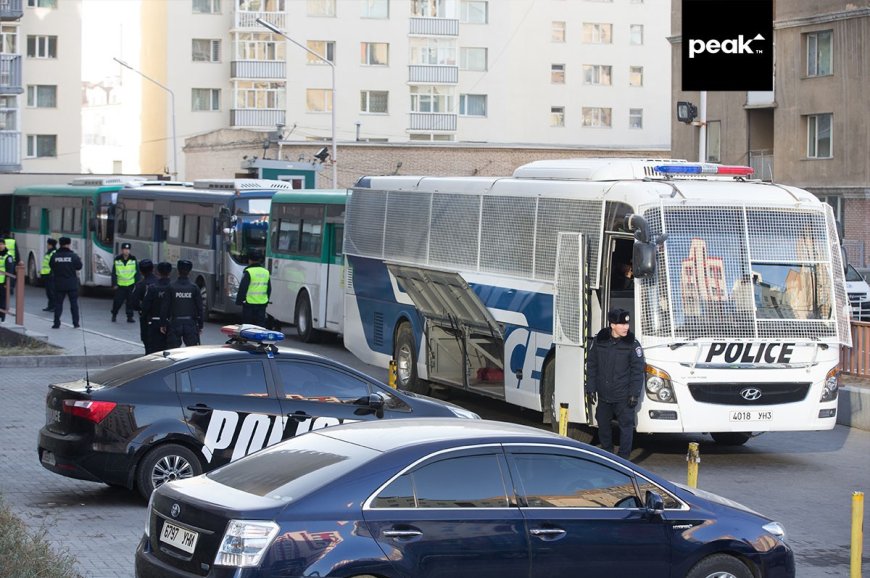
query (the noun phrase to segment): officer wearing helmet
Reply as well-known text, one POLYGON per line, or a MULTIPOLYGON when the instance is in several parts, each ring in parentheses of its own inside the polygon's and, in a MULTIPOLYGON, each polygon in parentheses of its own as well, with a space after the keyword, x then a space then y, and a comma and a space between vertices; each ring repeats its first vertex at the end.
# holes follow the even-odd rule
POLYGON ((156 282, 147 287, 141 306, 142 316, 147 325, 145 345, 147 354, 167 349, 167 332, 161 324, 161 312, 167 300, 171 281, 170 276, 173 266, 168 262, 159 262, 156 267, 158 276, 156 282))
POLYGON ((266 309, 271 292, 270 272, 262 266, 263 256, 260 250, 252 250, 249 256, 250 265, 245 268, 236 298, 236 304, 242 306, 242 323, 249 323, 262 326, 266 325, 266 309))
POLYGON ((168 297, 163 304, 161 315, 161 325, 166 330, 168 348, 173 348, 181 346, 182 342, 187 346, 200 345, 199 335, 203 328, 203 305, 200 290, 188 277, 193 265, 189 260, 178 260, 176 267, 178 276, 175 282, 171 283, 168 292, 168 297))
POLYGON ((614 308, 607 313, 608 325, 595 336, 589 349, 587 360, 587 377, 586 390, 594 405, 597 400, 596 417, 602 449, 613 453, 614 446, 612 437, 611 420, 616 418, 620 431, 619 456, 628 460, 632 449, 635 410, 642 392, 646 364, 642 347, 630 330, 630 313, 624 309, 614 308))

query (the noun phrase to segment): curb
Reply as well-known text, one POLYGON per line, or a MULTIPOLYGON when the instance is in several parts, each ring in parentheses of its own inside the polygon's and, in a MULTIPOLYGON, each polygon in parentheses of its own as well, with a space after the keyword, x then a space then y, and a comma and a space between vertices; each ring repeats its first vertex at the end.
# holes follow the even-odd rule
POLYGON ((144 354, 109 354, 105 355, 53 355, 31 356, 11 356, 3 358, 0 362, 0 368, 54 367, 93 367, 113 365, 137 358, 144 354))

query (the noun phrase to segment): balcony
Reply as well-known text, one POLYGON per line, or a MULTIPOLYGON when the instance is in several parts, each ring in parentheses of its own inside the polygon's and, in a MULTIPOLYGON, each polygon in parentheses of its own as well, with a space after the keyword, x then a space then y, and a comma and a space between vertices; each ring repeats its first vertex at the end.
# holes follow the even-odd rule
POLYGON ((414 83, 439 84, 458 84, 458 66, 428 65, 409 65, 409 82, 414 83))
POLYGON ((768 108, 776 106, 775 96, 774 91, 748 91, 745 107, 748 108, 768 108))
POLYGON ((271 12, 249 11, 236 11, 234 17, 234 29, 256 29, 267 33, 267 29, 256 22, 257 18, 261 18, 280 29, 285 30, 286 16, 285 12, 271 12))
POLYGON ((230 109, 230 127, 260 128, 268 128, 273 130, 277 124, 285 124, 286 111, 282 109, 230 109))
POLYGON ((0 21, 12 21, 21 19, 23 15, 23 0, 0 0, 0 21))
POLYGON ((755 150, 749 152, 749 164, 754 170, 753 177, 766 181, 773 181, 774 158, 772 150, 755 150))
POLYGON ((421 113, 411 112, 409 122, 409 130, 436 131, 456 131, 457 125, 457 115, 444 113, 421 113))
POLYGON ((439 36, 458 36, 459 30, 459 19, 433 18, 426 18, 412 17, 410 20, 410 30, 409 34, 414 35, 439 36))
POLYGON ((16 131, 0 131, 0 173, 5 172, 20 172, 22 168, 21 165, 21 133, 16 131))
POLYGON ((285 61, 257 61, 248 60, 244 61, 231 61, 231 79, 258 80, 286 80, 285 61))
POLYGON ((20 94, 23 92, 22 79, 22 56, 18 54, 0 54, 0 94, 20 94))

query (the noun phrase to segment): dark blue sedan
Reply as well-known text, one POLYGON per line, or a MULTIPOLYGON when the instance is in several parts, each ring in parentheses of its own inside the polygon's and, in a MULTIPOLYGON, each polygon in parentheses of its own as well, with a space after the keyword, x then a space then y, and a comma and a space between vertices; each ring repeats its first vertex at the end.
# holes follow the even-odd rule
POLYGON ((136 554, 136 576, 281 577, 449 577, 500 578, 578 576, 589 577, 790 578, 795 575, 793 554, 778 523, 729 500, 668 482, 628 462, 581 443, 540 430, 497 422, 442 419, 403 419, 336 426, 290 439, 202 476, 161 485, 151 498, 145 532, 136 554))

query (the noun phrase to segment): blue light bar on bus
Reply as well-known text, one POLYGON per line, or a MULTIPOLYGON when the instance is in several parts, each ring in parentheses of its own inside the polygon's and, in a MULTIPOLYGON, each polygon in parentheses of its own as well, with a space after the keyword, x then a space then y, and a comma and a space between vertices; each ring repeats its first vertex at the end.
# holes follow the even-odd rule
POLYGON ((284 333, 277 331, 271 331, 259 326, 251 324, 231 325, 223 326, 220 331, 225 334, 235 339, 266 344, 273 344, 284 339, 284 333))
POLYGON ((723 165, 707 163, 681 163, 670 165, 665 164, 655 166, 654 170, 661 173, 671 175, 681 174, 700 175, 719 175, 748 176, 754 173, 753 167, 743 166, 723 165))

